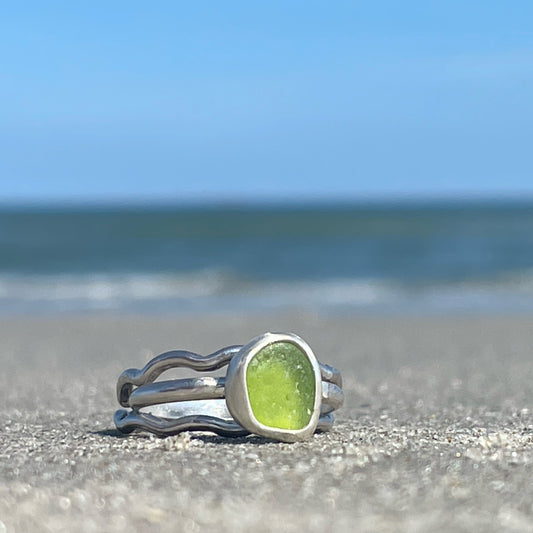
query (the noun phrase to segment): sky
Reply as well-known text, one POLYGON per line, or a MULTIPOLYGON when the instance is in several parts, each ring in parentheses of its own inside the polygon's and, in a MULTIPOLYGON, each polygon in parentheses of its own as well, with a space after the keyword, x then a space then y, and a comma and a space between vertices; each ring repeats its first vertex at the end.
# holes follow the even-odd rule
POLYGON ((6 3, 0 16, 0 202, 211 200, 289 200, 533 195, 533 1, 369 1, 169 2, 112 1, 72 2, 66 1, 6 3))

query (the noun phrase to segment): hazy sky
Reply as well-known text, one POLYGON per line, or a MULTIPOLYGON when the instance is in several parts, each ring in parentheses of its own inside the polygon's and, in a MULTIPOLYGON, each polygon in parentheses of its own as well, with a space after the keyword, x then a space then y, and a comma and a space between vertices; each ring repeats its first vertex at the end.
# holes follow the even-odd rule
POLYGON ((0 199, 126 199, 299 198, 479 194, 487 195, 533 193, 533 1, 388 1, 148 2, 84 2, 10 2, 3 6, 0 18, 0 199))

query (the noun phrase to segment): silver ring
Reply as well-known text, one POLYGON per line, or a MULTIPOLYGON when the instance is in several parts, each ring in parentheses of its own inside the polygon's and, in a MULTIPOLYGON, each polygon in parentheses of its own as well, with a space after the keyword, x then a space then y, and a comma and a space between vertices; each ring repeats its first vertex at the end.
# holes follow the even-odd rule
POLYGON ((119 376, 117 384, 117 398, 120 404, 129 409, 120 409, 115 412, 114 421, 118 430, 126 434, 136 430, 148 431, 161 437, 192 430, 213 432, 223 436, 244 436, 250 433, 286 442, 294 442, 309 438, 316 430, 325 431, 330 429, 334 420, 332 412, 343 405, 342 379, 338 369, 319 363, 308 344, 294 333, 264 333, 243 346, 229 346, 205 357, 188 351, 169 351, 155 357, 141 369, 127 369, 119 376), (197 377, 154 382, 162 373, 172 368, 187 368, 199 372, 208 372, 220 369, 228 365, 225 377, 197 377))

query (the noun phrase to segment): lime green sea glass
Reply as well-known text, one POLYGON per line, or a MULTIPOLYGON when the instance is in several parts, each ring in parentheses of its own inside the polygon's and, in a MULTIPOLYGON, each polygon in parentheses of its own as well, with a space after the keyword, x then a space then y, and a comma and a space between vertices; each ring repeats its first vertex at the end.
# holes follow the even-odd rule
POLYGON ((308 425, 312 415, 315 398, 315 381, 313 367, 304 353, 294 344, 287 342, 276 342, 267 346, 254 355, 248 365, 246 373, 246 385, 251 409, 257 421, 268 427, 283 429, 296 430, 302 429, 308 425))

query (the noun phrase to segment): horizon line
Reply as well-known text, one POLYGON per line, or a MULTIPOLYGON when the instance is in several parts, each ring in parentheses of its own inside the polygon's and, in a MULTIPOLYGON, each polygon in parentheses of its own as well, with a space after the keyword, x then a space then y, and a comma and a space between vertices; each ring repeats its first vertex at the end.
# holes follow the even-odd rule
POLYGON ((315 195, 301 196, 240 196, 208 196, 203 198, 198 196, 181 197, 158 197, 142 198, 134 196, 124 197, 107 196, 103 197, 35 198, 0 198, 0 210, 35 209, 110 209, 192 208, 230 209, 263 208, 350 207, 381 206, 388 207, 459 206, 463 205, 482 206, 496 206, 509 204, 518 205, 528 205, 533 203, 533 193, 516 192, 503 194, 415 194, 395 195, 325 196, 315 195))

